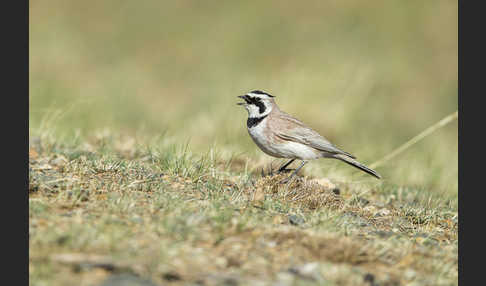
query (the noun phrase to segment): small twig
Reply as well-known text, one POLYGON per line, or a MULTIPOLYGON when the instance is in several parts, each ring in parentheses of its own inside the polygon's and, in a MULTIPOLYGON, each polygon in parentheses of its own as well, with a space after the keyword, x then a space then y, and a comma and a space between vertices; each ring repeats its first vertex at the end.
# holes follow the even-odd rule
POLYGON ((455 112, 447 116, 435 124, 431 126, 406 142, 383 158, 377 161, 369 166, 371 168, 375 168, 381 165, 402 152, 415 144, 430 134, 437 130, 446 125, 458 117, 458 111, 455 112))

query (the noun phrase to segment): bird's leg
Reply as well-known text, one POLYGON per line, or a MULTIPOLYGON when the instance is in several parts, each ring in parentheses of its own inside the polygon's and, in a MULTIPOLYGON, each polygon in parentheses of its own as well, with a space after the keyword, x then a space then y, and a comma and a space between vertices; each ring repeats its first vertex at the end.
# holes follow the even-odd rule
POLYGON ((290 181, 297 173, 308 161, 306 161, 304 160, 300 166, 287 178, 281 181, 280 183, 284 184, 290 182, 290 181))
POLYGON ((291 160, 279 168, 277 172, 280 173, 284 171, 285 169, 286 171, 286 167, 290 165, 295 159, 291 159, 291 160))
POLYGON ((261 174, 262 177, 269 176, 267 175, 272 176, 273 176, 273 170, 272 163, 270 163, 270 165, 269 170, 267 174, 265 174, 264 169, 264 167, 262 167, 261 174))

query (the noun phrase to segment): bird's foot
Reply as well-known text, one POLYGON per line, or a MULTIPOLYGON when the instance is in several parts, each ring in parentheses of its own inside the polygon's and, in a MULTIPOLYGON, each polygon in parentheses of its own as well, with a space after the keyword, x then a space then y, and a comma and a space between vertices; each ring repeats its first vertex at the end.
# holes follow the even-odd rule
POLYGON ((286 169, 279 169, 277 170, 277 174, 286 173, 296 170, 294 169, 290 169, 284 168, 286 169))

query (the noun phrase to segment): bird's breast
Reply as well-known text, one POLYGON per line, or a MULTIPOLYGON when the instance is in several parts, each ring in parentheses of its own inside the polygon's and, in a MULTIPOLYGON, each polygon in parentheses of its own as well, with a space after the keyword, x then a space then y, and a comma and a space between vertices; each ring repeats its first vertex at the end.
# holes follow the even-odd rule
POLYGON ((261 123, 248 129, 250 136, 259 148, 264 152, 269 155, 276 157, 283 158, 282 154, 279 153, 278 147, 272 137, 273 137, 271 130, 267 127, 267 120, 263 120, 261 123))
POLYGON ((322 152, 308 145, 293 141, 285 140, 278 136, 276 136, 275 130, 272 130, 273 124, 269 124, 269 118, 263 120, 258 124, 248 129, 249 134, 258 147, 265 153, 271 156, 279 158, 291 158, 303 160, 308 160, 317 159, 322 157, 322 152))
POLYGON ((283 140, 275 136, 274 132, 270 129, 266 120, 263 120, 260 124, 248 129, 249 134, 258 147, 265 153, 271 156, 279 158, 294 158, 304 160, 316 159, 322 156, 320 152, 309 146, 296 142, 283 140))

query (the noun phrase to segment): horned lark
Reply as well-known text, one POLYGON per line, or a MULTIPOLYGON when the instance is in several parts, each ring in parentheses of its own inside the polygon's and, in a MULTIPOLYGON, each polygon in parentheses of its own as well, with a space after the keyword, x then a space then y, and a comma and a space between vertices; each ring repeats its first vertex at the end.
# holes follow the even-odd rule
POLYGON ((245 101, 236 104, 244 106, 248 113, 247 126, 248 131, 251 137, 256 144, 262 151, 271 156, 279 158, 287 158, 291 159, 277 170, 280 172, 285 171, 287 166, 297 159, 302 160, 301 164, 289 177, 282 181, 284 183, 288 182, 309 160, 324 158, 331 158, 338 159, 367 173, 379 179, 382 177, 375 171, 356 161, 354 156, 346 152, 339 149, 322 136, 299 120, 280 110, 275 101, 273 96, 265 92, 258 90, 254 90, 242 96, 237 96, 245 101))

